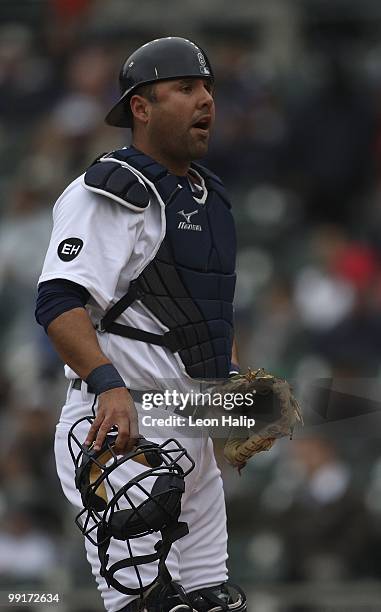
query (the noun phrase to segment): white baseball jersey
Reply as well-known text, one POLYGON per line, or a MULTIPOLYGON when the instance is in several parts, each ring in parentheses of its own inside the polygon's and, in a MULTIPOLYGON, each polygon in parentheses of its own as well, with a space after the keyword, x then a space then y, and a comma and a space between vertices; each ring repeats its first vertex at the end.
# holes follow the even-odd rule
MULTIPOLYGON (((164 205, 150 192, 151 204, 142 212, 135 212, 107 197, 90 192, 83 186, 83 175, 70 184, 53 207, 54 228, 39 283, 57 278, 70 280, 83 286, 89 291, 91 297, 86 307, 93 322, 99 321, 106 310, 127 292, 130 281, 136 278, 154 257, 162 241, 165 231, 164 205)), ((171 380, 176 380, 176 387, 182 392, 199 386, 187 376, 180 361, 166 348, 107 333, 98 333, 98 339, 102 350, 118 370, 128 387, 135 389, 166 389, 171 380)), ((120 323, 150 332, 161 334, 167 329, 146 309, 137 300, 117 319, 120 323)), ((78 377, 72 370, 66 367, 66 377, 71 378, 78 377)), ((202 206, 202 200, 195 199, 195 203, 202 206)))

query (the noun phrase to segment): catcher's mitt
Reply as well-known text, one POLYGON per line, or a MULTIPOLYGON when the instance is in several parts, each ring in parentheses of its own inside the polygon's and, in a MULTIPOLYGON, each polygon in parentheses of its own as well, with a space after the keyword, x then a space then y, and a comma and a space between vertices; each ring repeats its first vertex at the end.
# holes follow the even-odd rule
POLYGON ((297 422, 303 424, 302 414, 297 401, 293 395, 290 385, 284 380, 267 373, 262 368, 254 371, 250 370, 244 375, 236 375, 214 390, 219 394, 232 396, 234 407, 231 412, 234 418, 237 414, 255 419, 255 427, 248 429, 239 429, 237 435, 237 427, 232 427, 230 435, 225 444, 224 453, 226 460, 232 465, 240 469, 245 466, 248 459, 257 453, 271 448, 276 439, 288 435, 292 438, 293 431, 297 422), (247 397, 253 394, 250 402, 238 403, 234 399, 238 395, 247 397))

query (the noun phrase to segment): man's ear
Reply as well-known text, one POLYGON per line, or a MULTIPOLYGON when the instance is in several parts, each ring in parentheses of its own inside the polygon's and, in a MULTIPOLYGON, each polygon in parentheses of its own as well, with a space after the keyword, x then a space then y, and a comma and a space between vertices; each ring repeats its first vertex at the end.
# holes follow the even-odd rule
POLYGON ((131 97, 130 102, 130 106, 133 117, 137 120, 143 123, 147 123, 149 115, 149 101, 141 95, 136 94, 131 97))

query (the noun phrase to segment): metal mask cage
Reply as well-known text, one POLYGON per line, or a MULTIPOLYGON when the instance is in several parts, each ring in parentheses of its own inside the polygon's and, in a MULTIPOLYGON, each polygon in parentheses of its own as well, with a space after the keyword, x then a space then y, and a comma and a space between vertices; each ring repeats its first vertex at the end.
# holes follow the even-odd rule
POLYGON ((98 540, 100 525, 107 531, 107 526, 111 523, 116 512, 123 510, 131 510, 126 522, 126 528, 134 519, 138 519, 142 524, 141 532, 135 534, 131 537, 142 537, 156 531, 147 521, 144 515, 144 509, 147 503, 151 502, 169 522, 175 519, 172 513, 162 501, 162 497, 173 494, 173 489, 169 488, 154 495, 141 482, 151 477, 157 478, 166 474, 172 474, 184 478, 194 467, 194 461, 176 439, 171 438, 159 445, 147 446, 147 441, 139 441, 135 449, 122 456, 116 454, 113 448, 118 429, 114 428, 107 436, 101 451, 94 456, 90 448, 80 442, 75 430, 81 427, 85 421, 92 425, 94 417, 86 416, 76 422, 69 431, 68 443, 71 456, 77 473, 85 459, 96 469, 97 478, 86 486, 86 500, 94 499, 101 486, 108 487, 112 494, 111 498, 107 495, 107 502, 103 510, 95 509, 90 502, 84 503, 84 507, 75 518, 75 523, 83 534, 96 546, 101 546, 108 538, 98 540), (137 475, 117 491, 110 480, 110 475, 128 460, 137 460, 140 464, 143 457, 147 466, 147 455, 153 463, 160 464, 155 467, 149 467, 143 472, 137 475), (137 489, 145 495, 144 501, 137 505, 132 501, 133 494, 137 489), (179 466, 180 459, 188 463, 188 468, 179 466), (122 501, 127 504, 127 508, 120 505, 122 501))

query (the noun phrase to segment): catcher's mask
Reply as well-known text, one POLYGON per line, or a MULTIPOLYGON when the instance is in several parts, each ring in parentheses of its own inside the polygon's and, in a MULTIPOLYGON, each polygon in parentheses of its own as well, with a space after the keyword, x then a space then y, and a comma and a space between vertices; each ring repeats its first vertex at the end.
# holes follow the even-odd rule
POLYGON ((81 443, 76 432, 83 431, 83 422, 87 421, 91 425, 95 417, 88 416, 81 419, 72 426, 69 433, 69 448, 75 467, 75 483, 81 494, 83 508, 76 517, 75 522, 83 534, 97 547, 101 566, 101 573, 108 585, 125 594, 137 594, 141 597, 156 583, 167 585, 171 583, 171 577, 165 563, 171 544, 188 533, 188 527, 186 523, 178 521, 181 509, 181 498, 185 488, 184 479, 196 465, 185 449, 174 439, 169 439, 159 445, 140 437, 134 449, 125 455, 116 455, 114 448, 117 432, 116 428, 110 431, 99 451, 95 451, 81 443), (129 460, 133 460, 148 468, 116 490, 111 478, 116 475, 119 468, 129 460), (161 539, 155 545, 155 553, 134 557, 130 540, 154 533, 160 531, 161 539), (111 538, 126 541, 129 557, 121 560, 108 567, 109 556, 107 553, 111 538), (129 567, 134 567, 139 587, 135 588, 125 586, 117 580, 114 574, 120 570, 129 567), (144 586, 137 566, 158 561, 158 575, 149 585, 144 586), (185 469, 178 464, 181 459, 185 469))
POLYGON ((140 86, 161 81, 189 77, 202 78, 214 81, 213 70, 205 53, 200 47, 190 40, 179 37, 166 37, 153 40, 140 47, 127 58, 122 67, 119 78, 121 97, 108 114, 105 120, 109 125, 120 127, 132 127, 132 115, 129 102, 136 89, 140 86))

